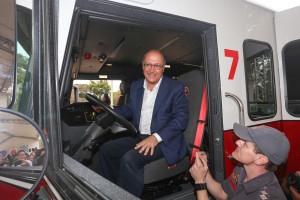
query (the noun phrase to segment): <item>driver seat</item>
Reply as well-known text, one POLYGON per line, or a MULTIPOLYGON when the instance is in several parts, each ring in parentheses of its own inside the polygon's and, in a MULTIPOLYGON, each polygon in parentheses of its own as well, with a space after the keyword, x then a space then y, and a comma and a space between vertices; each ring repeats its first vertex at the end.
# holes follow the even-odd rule
POLYGON ((116 106, 121 106, 125 105, 129 103, 130 89, 130 81, 128 81, 122 80, 119 87, 120 93, 120 95, 117 100, 116 106))
MULTIPOLYGON (((192 148, 197 130, 198 120, 202 98, 203 89, 205 86, 205 79, 204 70, 198 69, 186 73, 179 76, 178 80, 184 84, 186 88, 189 110, 189 122, 184 134, 185 139, 190 152, 191 153, 192 148)), ((145 165, 144 170, 144 184, 148 184, 163 180, 174 176, 184 172, 188 171, 190 167, 189 157, 190 155, 185 156, 180 162, 173 166, 168 166, 168 165, 164 158, 155 161, 145 165)))

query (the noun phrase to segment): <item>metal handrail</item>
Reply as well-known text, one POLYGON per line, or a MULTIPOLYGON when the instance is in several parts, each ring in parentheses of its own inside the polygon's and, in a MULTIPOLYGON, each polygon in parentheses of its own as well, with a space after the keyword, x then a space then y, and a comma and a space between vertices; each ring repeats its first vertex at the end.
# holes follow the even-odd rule
POLYGON ((243 125, 245 125, 244 112, 244 106, 240 98, 235 95, 228 92, 225 92, 225 97, 231 98, 234 102, 236 102, 237 105, 239 110, 239 123, 243 125))

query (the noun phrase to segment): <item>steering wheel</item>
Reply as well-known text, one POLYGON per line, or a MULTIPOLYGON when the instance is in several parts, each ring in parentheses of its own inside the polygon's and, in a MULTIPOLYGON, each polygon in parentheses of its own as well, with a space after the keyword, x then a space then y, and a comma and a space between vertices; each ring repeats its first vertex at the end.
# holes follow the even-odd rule
POLYGON ((135 127, 127 120, 122 116, 116 112, 108 105, 100 100, 95 96, 87 93, 85 96, 86 99, 91 103, 97 105, 101 107, 110 115, 120 124, 132 133, 135 134, 137 134, 137 131, 135 127))

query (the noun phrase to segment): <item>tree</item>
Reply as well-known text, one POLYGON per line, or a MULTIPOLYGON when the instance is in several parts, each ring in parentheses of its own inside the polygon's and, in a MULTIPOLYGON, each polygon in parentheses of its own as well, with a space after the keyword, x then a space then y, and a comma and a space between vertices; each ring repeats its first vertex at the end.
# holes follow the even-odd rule
POLYGON ((19 108, 21 97, 23 90, 23 88, 25 80, 26 73, 28 73, 28 70, 29 56, 21 54, 18 53, 16 57, 17 74, 16 89, 17 90, 16 95, 16 100, 14 105, 14 109, 19 110, 19 108))
POLYGON ((17 60, 16 58, 17 64, 17 75, 18 73, 17 80, 17 84, 22 83, 24 82, 27 69, 28 69, 28 65, 29 59, 28 57, 21 54, 17 54, 17 60))
POLYGON ((109 93, 111 89, 111 88, 107 81, 106 80, 94 81, 92 79, 88 85, 89 92, 93 93, 95 95, 99 98, 100 98, 102 94, 109 93))
POLYGON ((78 88, 79 94, 78 93, 79 98, 79 102, 86 102, 87 100, 86 101, 85 96, 89 89, 88 90, 88 85, 86 84, 77 84, 79 85, 74 85, 78 88))

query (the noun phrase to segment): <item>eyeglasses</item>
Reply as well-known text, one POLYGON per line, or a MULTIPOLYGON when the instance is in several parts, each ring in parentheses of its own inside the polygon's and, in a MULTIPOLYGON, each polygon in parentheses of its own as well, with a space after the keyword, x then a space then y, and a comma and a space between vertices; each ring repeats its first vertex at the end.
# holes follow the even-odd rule
POLYGON ((143 65, 145 69, 149 69, 153 67, 154 67, 155 70, 159 70, 162 69, 163 65, 158 64, 144 63, 143 64, 143 65))

